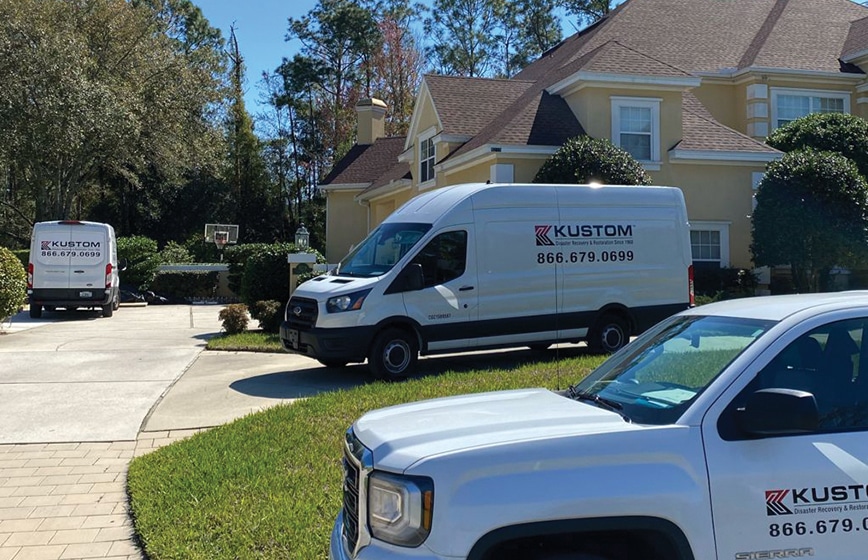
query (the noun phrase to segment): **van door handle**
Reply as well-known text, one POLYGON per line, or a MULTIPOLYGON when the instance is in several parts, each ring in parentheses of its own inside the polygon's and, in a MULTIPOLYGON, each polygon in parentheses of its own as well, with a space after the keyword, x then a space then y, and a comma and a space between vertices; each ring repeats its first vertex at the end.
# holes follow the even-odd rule
POLYGON ((470 291, 474 289, 474 286, 464 286, 459 288, 459 291, 470 291))
POLYGON ((77 274, 82 274, 86 271, 82 270, 74 270, 73 272, 77 274))

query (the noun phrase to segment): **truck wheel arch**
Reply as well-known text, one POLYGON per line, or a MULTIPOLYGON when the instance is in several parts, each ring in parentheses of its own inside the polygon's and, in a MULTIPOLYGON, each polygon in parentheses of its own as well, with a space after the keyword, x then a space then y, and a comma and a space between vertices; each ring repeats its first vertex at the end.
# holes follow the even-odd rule
POLYGON ((505 551, 527 549, 519 555, 528 560, 567 558, 572 554, 607 560, 627 560, 640 557, 646 560, 696 560, 685 534, 673 522, 660 518, 631 516, 585 519, 557 520, 502 527, 489 532, 476 542, 468 555, 466 560, 493 560, 508 556, 505 551), (630 550, 630 546, 636 546, 642 543, 642 551, 630 550), (570 546, 570 542, 582 544, 570 546))

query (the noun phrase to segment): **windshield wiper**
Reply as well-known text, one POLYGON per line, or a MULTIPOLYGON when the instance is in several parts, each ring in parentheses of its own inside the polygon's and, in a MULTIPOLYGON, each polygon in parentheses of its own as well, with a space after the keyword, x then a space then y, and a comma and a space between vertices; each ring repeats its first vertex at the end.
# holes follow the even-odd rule
POLYGON ((589 393, 578 389, 574 386, 570 386, 567 392, 567 396, 575 400, 582 401, 582 400, 592 402, 601 407, 617 413, 627 422, 631 422, 631 419, 627 415, 622 412, 623 408, 622 404, 614 400, 605 398, 598 395, 589 393))

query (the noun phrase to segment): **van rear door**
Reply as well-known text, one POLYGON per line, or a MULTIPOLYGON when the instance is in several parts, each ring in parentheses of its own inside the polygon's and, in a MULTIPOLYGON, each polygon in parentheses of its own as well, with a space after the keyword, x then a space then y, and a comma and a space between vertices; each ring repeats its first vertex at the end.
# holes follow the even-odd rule
POLYGON ((90 299, 91 295, 78 293, 105 289, 105 268, 110 248, 105 228, 77 222, 61 222, 37 229, 35 246, 37 250, 34 260, 37 268, 34 272, 34 289, 70 289, 70 297, 90 299))

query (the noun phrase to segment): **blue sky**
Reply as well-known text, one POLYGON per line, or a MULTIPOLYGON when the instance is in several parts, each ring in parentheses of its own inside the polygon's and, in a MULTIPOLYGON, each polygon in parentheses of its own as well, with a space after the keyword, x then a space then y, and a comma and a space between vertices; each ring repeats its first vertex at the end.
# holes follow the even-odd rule
POLYGON ((249 112, 255 115, 259 110, 259 96, 258 85, 263 71, 273 72, 281 62, 283 57, 291 57, 299 47, 297 42, 287 43, 285 39, 288 17, 298 18, 308 13, 316 5, 316 0, 248 0, 244 2, 236 0, 194 0, 212 26, 221 29, 226 40, 230 35, 230 26, 234 25, 239 46, 247 68, 247 77, 245 101, 249 112))

